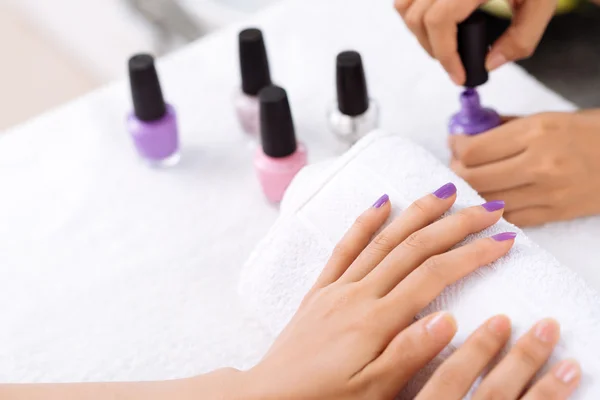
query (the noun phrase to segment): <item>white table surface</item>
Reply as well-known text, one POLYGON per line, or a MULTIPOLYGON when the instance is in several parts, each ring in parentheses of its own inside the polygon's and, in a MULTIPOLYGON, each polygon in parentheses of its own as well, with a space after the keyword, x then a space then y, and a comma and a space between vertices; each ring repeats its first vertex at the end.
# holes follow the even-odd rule
MULTIPOLYGON (((166 97, 178 108, 184 157, 180 166, 163 172, 150 169, 139 163, 124 127, 124 117, 131 105, 126 82, 118 82, 16 128, 0 137, 0 381, 52 381, 157 379, 184 376, 227 365, 242 367, 251 365, 269 345, 269 336, 245 316, 236 294, 237 277, 243 262, 277 217, 277 210, 264 200, 251 167, 252 148, 235 121, 231 98, 238 84, 236 35, 241 25, 214 34, 161 61, 160 72, 166 97)), ((395 14, 390 0, 288 0, 272 7, 242 26, 259 25, 265 32, 275 80, 289 90, 299 138, 308 145, 312 162, 338 154, 338 145, 326 128, 325 112, 334 94, 334 58, 338 51, 352 48, 363 52, 371 93, 382 106, 382 128, 411 137, 446 161, 446 121, 457 106, 458 91, 435 63, 426 57, 395 14)), ((482 92, 485 102, 508 114, 573 109, 572 105, 544 88, 512 65, 495 72, 482 92)), ((585 247, 595 252, 594 240, 581 233, 566 235, 549 250, 597 283, 592 261, 575 249, 585 247)), ((541 245, 561 234, 561 225, 529 231, 541 245)))

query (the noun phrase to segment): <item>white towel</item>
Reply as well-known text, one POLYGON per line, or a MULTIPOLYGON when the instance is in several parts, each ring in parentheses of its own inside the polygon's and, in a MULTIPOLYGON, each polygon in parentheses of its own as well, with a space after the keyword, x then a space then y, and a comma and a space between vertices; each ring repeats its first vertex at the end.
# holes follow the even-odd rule
MULTIPOLYGON (((284 0, 269 10, 215 33, 158 62, 165 97, 178 108, 183 155, 182 164, 170 170, 152 170, 140 164, 124 127, 124 117, 132 105, 125 80, 111 85, 0 136, 0 344, 0 382, 118 381, 164 379, 189 376, 224 366, 243 368, 255 364, 269 345, 273 336, 254 321, 246 321, 236 291, 241 266, 278 216, 276 210, 265 201, 251 166, 251 154, 235 119, 231 96, 238 89, 237 32, 247 26, 260 26, 265 33, 274 79, 289 91, 299 140, 308 146, 312 163, 334 155, 336 140, 327 131, 325 112, 335 95, 335 56, 340 50, 355 49, 363 53, 370 93, 381 105, 381 126, 417 141, 445 163, 448 157, 445 130, 448 117, 457 110, 459 93, 438 64, 432 61, 394 11, 389 0, 284 0)), ((484 104, 508 115, 571 110, 575 107, 512 64, 493 72, 489 83, 480 89, 484 104)), ((557 224, 527 232, 569 266, 588 266, 586 280, 600 285, 600 275, 595 270, 600 251, 596 245, 600 232, 600 218, 585 225, 557 224)))
MULTIPOLYGON (((419 197, 450 181, 457 185, 459 194, 454 210, 483 203, 483 199, 468 185, 424 149, 405 139, 376 131, 360 142, 344 156, 313 173, 310 168, 295 179, 282 205, 282 215, 243 268, 239 289, 243 300, 274 335, 280 332, 296 310, 302 298, 317 277, 336 243, 358 215, 383 193, 390 194, 395 215, 419 197)), ((449 288, 424 311, 422 316, 438 310, 448 310, 458 319, 459 331, 451 345, 459 346, 474 329, 494 314, 505 313, 513 320, 515 339, 544 317, 554 317, 562 323, 563 336, 552 361, 572 356, 581 362, 586 374, 577 399, 600 399, 600 387, 596 378, 600 376, 600 345, 598 337, 600 330, 600 297, 572 270, 562 265, 552 256, 532 242, 517 228, 502 220, 495 226, 466 241, 504 231, 518 231, 519 235, 514 248, 509 255, 449 288)), ((435 364, 445 357, 441 356, 405 390, 404 397, 409 398, 420 387, 435 364)))

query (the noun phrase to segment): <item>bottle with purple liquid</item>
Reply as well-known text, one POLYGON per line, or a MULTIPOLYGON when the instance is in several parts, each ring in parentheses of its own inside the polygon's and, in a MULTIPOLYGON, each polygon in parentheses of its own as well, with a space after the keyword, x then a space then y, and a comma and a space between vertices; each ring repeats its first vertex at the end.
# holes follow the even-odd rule
POLYGON ((479 94, 475 88, 488 81, 488 73, 485 67, 485 62, 488 51, 488 44, 486 32, 486 20, 478 10, 458 26, 458 51, 465 69, 466 75, 465 89, 460 96, 461 110, 451 118, 449 125, 449 134, 456 134, 477 135, 501 125, 501 119, 498 113, 492 109, 482 107, 479 94))
POLYGON ((179 145, 179 139, 176 114, 173 106, 165 102, 161 88, 153 57, 148 54, 137 54, 130 58, 128 65, 132 97, 134 109, 127 117, 127 127, 137 151, 142 159, 152 166, 159 167, 165 167, 174 165, 180 160, 179 145))

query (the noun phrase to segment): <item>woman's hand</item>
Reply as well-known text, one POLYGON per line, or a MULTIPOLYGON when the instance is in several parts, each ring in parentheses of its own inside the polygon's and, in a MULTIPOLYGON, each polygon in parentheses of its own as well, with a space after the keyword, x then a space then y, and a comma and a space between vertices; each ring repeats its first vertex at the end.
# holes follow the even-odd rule
MULTIPOLYGON (((425 50, 433 57, 438 60, 456 84, 463 85, 466 78, 465 72, 457 50, 457 25, 468 17, 485 1, 477 0, 395 0, 395 7, 425 50)), ((556 8, 557 0, 509 0, 514 14, 512 24, 507 30, 493 45, 486 61, 486 68, 490 71, 506 63, 531 56, 538 44, 556 8)))
MULTIPOLYGON (((553 400, 566 399, 574 392, 580 380, 581 374, 579 365, 574 361, 564 361, 555 366, 529 389, 524 391, 534 376, 547 361, 559 339, 559 326, 554 320, 545 320, 538 323, 535 327, 519 340, 506 357, 502 360, 488 373, 470 398, 474 400, 491 399, 553 400)), ((466 396, 478 377, 482 375, 487 367, 504 347, 510 336, 510 322, 505 316, 499 316, 491 319, 468 339, 466 343, 439 367, 415 400, 461 400, 466 396)))
POLYGON ((325 269, 291 321, 263 360, 246 375, 246 398, 279 399, 393 399, 413 375, 437 355, 451 340, 457 330, 453 318, 445 312, 431 315, 415 323, 414 317, 448 286, 479 268, 494 261, 508 252, 513 244, 515 235, 509 233, 479 240, 459 248, 451 249, 467 236, 495 224, 504 213, 501 201, 470 208, 439 220, 456 200, 456 187, 450 183, 416 202, 380 233, 376 234, 389 216, 391 207, 386 195, 359 218, 336 248, 325 269))
MULTIPOLYGON (((455 248, 465 237, 495 224, 503 214, 503 202, 494 202, 466 209, 440 220, 456 200, 456 186, 448 184, 417 201, 381 232, 376 234, 390 215, 391 206, 387 196, 382 197, 358 219, 338 245, 317 281, 286 328, 260 363, 248 372, 226 369, 193 378, 159 382, 34 385, 0 385, 0 398, 10 400, 60 399, 71 398, 101 399, 110 398, 163 400, 209 398, 228 400, 311 399, 393 399, 413 375, 449 344, 456 331, 455 321, 448 313, 436 313, 414 323, 414 317, 447 287, 482 266, 489 264, 507 253, 514 243, 515 233, 504 233, 455 248)), ((509 323, 503 316, 489 322, 444 364, 421 394, 421 399, 436 398, 458 399, 500 349, 508 337, 509 323)), ((503 398, 515 398, 549 356, 558 339, 558 326, 552 321, 542 321, 486 379, 479 390, 482 397, 498 393, 503 398)), ((557 367, 530 391, 531 399, 543 398, 564 399, 576 386, 580 373, 576 364, 566 363, 557 367)))
POLYGON ((473 136, 457 135, 449 138, 453 154, 452 169, 467 181, 487 200, 504 200, 506 204, 506 219, 520 226, 532 226, 558 220, 567 220, 600 213, 600 109, 574 113, 547 113, 511 120, 500 127, 480 135, 473 136))

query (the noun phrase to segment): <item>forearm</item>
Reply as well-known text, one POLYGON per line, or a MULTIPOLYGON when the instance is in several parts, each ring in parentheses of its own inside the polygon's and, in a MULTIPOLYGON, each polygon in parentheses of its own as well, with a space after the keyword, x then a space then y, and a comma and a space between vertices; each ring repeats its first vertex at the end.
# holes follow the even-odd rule
POLYGON ((195 400, 199 399, 234 400, 244 398, 238 391, 242 390, 238 384, 238 379, 241 373, 235 370, 227 369, 192 378, 168 381, 152 382, 110 383, 44 384, 12 384, 0 385, 0 399, 5 400, 144 400, 195 400))
POLYGON ((181 396, 181 392, 185 392, 183 381, 170 381, 168 382, 111 383, 89 383, 67 384, 40 384, 6 385, 0 386, 0 398, 8 400, 71 400, 79 399, 94 400, 108 399, 139 400, 145 399, 152 400, 159 400, 171 398, 178 398, 185 399, 190 398, 181 396))

